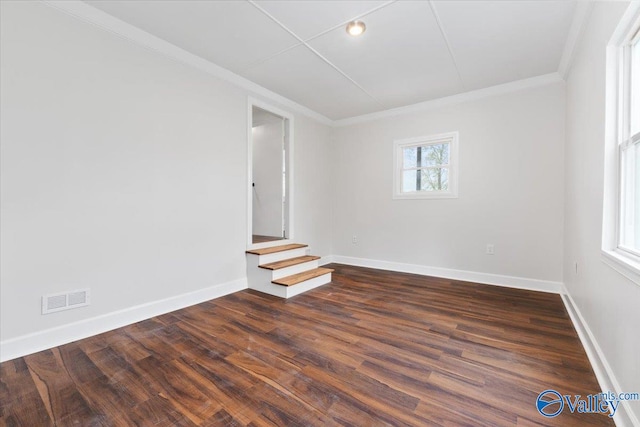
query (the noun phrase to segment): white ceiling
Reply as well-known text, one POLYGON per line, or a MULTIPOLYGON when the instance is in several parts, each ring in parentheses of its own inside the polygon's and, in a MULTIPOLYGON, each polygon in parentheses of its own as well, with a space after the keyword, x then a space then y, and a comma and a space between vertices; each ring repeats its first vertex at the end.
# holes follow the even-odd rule
POLYGON ((555 72, 559 67, 576 8, 577 1, 365 1, 264 0, 202 1, 127 1, 85 0, 88 4, 222 67, 334 120, 347 118, 430 100, 555 72), (360 38, 350 37, 345 30, 346 22, 359 17, 367 24, 367 30, 360 38))

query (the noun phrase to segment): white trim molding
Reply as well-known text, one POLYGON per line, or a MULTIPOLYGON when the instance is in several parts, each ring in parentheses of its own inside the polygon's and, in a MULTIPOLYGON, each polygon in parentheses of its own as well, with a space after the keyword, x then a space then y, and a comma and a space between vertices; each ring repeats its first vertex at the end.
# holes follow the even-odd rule
POLYGON ((147 303, 83 320, 6 340, 0 342, 0 362, 6 361, 96 335, 170 312, 197 304, 248 288, 246 277, 195 291, 147 303))
POLYGON ((630 112, 626 110, 628 103, 625 87, 625 45, 640 22, 640 1, 633 1, 629 5, 614 31, 606 48, 606 75, 604 156, 602 236, 601 249, 602 261, 608 266, 640 286, 640 259, 634 254, 620 246, 620 236, 624 231, 621 225, 621 219, 622 215, 621 202, 624 198, 623 187, 621 183, 623 175, 621 146, 625 143, 626 138, 624 128, 628 126, 627 120, 622 117, 630 112))
POLYGON ((469 91, 450 96, 426 101, 419 103, 338 120, 333 120, 292 100, 263 87, 235 73, 123 21, 80 0, 43 0, 44 3, 71 16, 128 40, 150 50, 200 70, 243 89, 251 93, 315 120, 322 124, 333 127, 345 126, 372 121, 384 118, 414 113, 445 106, 458 104, 484 98, 546 85, 563 81, 563 76, 558 72, 528 78, 477 90, 469 91))
POLYGON ((626 278, 638 285, 640 285, 640 265, 636 261, 621 254, 620 251, 612 251, 604 250, 601 252, 602 256, 602 261, 611 268, 626 278))
POLYGON ((323 266, 334 262, 333 257, 333 255, 325 255, 327 256, 322 256, 320 260, 318 260, 318 264, 319 266, 323 266))
POLYGON ((584 32, 585 25, 591 13, 593 6, 593 2, 590 0, 582 1, 576 3, 571 25, 558 69, 558 73, 562 79, 566 79, 572 64, 576 48, 584 32))
POLYGON ((487 273, 428 266, 370 259, 351 257, 338 255, 334 255, 330 258, 335 263, 408 273, 463 281, 522 289, 551 293, 560 293, 562 286, 561 282, 543 280, 487 273))
POLYGON ((274 102, 284 106, 328 126, 333 124, 332 120, 314 111, 283 96, 269 90, 249 80, 203 58, 187 51, 162 39, 140 29, 79 0, 44 0, 44 3, 83 21, 94 25, 143 47, 200 70, 274 102))
POLYGON ((558 72, 555 72, 547 74, 515 81, 486 88, 465 92, 458 94, 400 107, 372 113, 354 117, 333 121, 332 125, 337 127, 346 126, 374 121, 399 116, 427 111, 431 109, 460 104, 481 99, 548 85, 564 81, 558 72))
MULTIPOLYGON (((568 291, 566 287, 562 285, 561 297, 574 326, 596 376, 602 392, 612 391, 617 394, 623 391, 612 370, 602 350, 577 306, 568 291)), ((617 427, 627 427, 640 426, 640 422, 634 414, 630 406, 629 401, 622 401, 618 407, 613 418, 617 427)))
POLYGON ((294 158, 295 123, 294 116, 290 113, 250 96, 249 95, 247 105, 247 174, 248 178, 247 183, 247 250, 286 244, 294 239, 295 226, 294 209, 295 177, 294 179, 295 166, 294 158), (288 199, 286 204, 288 212, 286 212, 288 237, 286 239, 272 242, 266 242, 266 244, 254 244, 252 240, 253 232, 253 138, 252 130, 253 126, 253 108, 256 107, 281 117, 285 120, 284 137, 286 141, 286 195, 288 199))
POLYGON ((453 131, 439 134, 398 140, 393 142, 393 178, 392 176, 393 187, 392 198, 396 200, 429 199, 458 198, 458 169, 459 131, 453 131), (408 170, 414 170, 419 173, 424 168, 446 168, 448 172, 448 186, 446 190, 427 190, 417 189, 408 193, 403 191, 404 184, 403 183, 404 172, 408 170), (448 161, 446 164, 408 168, 405 167, 403 153, 406 148, 424 147, 430 145, 443 145, 445 144, 449 145, 448 161))

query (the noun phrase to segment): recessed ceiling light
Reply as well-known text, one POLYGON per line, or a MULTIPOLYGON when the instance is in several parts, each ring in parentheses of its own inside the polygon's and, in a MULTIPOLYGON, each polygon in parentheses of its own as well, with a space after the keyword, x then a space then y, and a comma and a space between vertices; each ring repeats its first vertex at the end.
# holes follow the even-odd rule
POLYGON ((347 33, 351 35, 352 36, 358 36, 365 32, 366 28, 366 26, 363 21, 359 21, 355 20, 357 21, 352 21, 347 24, 346 29, 347 33))

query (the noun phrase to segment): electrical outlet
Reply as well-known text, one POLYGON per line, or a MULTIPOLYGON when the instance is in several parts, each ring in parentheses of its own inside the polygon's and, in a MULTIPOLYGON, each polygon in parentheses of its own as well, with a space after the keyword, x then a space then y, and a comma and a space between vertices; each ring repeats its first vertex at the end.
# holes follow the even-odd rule
POLYGON ((358 243, 358 239, 356 235, 353 235, 352 238, 352 242, 353 244, 357 244, 358 243))
POLYGON ((491 255, 495 255, 494 244, 487 244, 486 247, 486 254, 491 255))

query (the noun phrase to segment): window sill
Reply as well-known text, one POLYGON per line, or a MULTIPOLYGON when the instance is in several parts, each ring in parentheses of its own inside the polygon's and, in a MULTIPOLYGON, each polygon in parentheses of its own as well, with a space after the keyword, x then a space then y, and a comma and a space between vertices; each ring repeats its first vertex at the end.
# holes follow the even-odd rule
POLYGON ((450 192, 416 192, 414 193, 403 193, 399 194, 397 193, 393 194, 393 200, 404 200, 427 199, 451 199, 458 198, 457 194, 450 192))
POLYGON ((613 269, 638 285, 640 285, 640 263, 623 254, 618 251, 612 250, 604 250, 603 248, 602 253, 603 257, 602 258, 603 262, 613 269))

